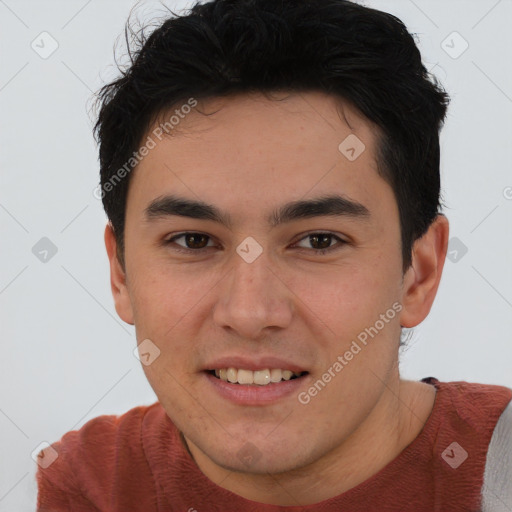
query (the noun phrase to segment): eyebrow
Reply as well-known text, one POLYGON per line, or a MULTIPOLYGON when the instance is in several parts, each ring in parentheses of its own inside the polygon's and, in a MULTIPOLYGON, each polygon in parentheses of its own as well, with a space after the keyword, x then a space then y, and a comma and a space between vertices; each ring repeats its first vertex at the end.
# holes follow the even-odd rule
MULTIPOLYGON (((367 220, 371 217, 369 209, 360 203, 339 195, 328 195, 313 199, 293 201, 283 205, 266 217, 267 223, 272 227, 301 219, 323 216, 349 217, 356 219, 367 220)), ((221 224, 231 229, 233 225, 232 218, 229 214, 212 205, 199 201, 173 195, 165 195, 154 199, 147 207, 144 212, 146 221, 157 220, 173 216, 178 216, 204 220, 210 220, 221 224)))

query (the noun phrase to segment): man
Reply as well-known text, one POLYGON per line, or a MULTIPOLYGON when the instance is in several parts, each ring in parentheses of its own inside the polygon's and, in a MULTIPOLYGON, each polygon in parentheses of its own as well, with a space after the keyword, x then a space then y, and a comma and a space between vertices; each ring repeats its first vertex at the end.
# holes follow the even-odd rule
POLYGON ((109 222, 104 233, 116 311, 125 322, 135 325, 141 363, 159 401, 148 407, 139 406, 120 416, 99 416, 53 445, 59 456, 52 465, 38 470, 38 510, 164 511, 212 511, 343 510, 360 511, 495 510, 490 499, 504 503, 508 490, 490 477, 497 467, 494 455, 507 441, 512 389, 466 382, 410 381, 399 378, 398 357, 402 329, 416 326, 427 317, 438 289, 447 250, 448 220, 440 211, 439 136, 448 101, 446 93, 427 74, 414 41, 401 22, 393 16, 343 0, 218 0, 195 6, 187 16, 171 16, 143 42, 129 69, 100 92, 101 108, 96 129, 100 145, 101 194, 109 222))

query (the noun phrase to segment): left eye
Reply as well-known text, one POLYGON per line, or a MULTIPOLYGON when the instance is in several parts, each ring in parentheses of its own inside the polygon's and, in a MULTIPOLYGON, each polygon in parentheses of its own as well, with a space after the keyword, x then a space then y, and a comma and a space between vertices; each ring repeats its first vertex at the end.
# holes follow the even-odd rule
POLYGON ((348 243, 336 235, 329 233, 321 233, 311 233, 302 238, 299 242, 309 239, 308 243, 315 245, 319 245, 322 247, 315 248, 314 246, 313 250, 317 253, 322 254, 335 250, 341 246, 348 243), (334 246, 331 246, 331 241, 334 239, 338 240, 338 244, 334 246))
MULTIPOLYGON (((323 254, 335 250, 348 243, 336 235, 331 233, 317 232, 306 235, 293 245, 296 245, 302 241, 314 245, 318 245, 321 247, 305 248, 313 251, 317 254, 323 254), (332 247, 331 243, 334 238, 338 243, 332 247)), ((188 232, 179 234, 164 241, 165 245, 170 245, 183 238, 185 241, 185 245, 177 244, 181 248, 174 248, 179 252, 200 252, 208 249, 208 241, 211 241, 211 236, 201 233, 188 232)))

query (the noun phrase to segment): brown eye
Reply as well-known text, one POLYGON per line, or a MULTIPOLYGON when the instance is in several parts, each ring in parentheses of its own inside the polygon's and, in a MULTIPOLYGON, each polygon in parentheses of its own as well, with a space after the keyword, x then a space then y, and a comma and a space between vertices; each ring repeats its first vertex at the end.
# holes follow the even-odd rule
POLYGON ((182 248, 180 249, 174 249, 180 252, 199 252, 207 247, 208 241, 212 238, 205 234, 201 233, 186 232, 175 236, 165 241, 165 245, 170 245, 175 244, 182 248), (175 241, 183 238, 185 245, 178 243, 175 241))
POLYGON ((314 251, 314 253, 322 255, 340 248, 348 243, 333 233, 315 232, 317 233, 311 233, 302 238, 299 242, 306 240, 309 245, 310 243, 312 247, 310 250, 314 251), (338 241, 337 245, 332 246, 331 243, 334 239, 338 241))

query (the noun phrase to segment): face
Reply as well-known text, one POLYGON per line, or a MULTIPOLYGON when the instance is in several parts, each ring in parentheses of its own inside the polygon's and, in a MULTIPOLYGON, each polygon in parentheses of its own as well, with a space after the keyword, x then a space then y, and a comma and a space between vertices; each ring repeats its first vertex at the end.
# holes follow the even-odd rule
POLYGON ((137 344, 147 339, 161 352, 143 369, 162 406, 189 443, 220 467, 255 473, 282 472, 307 465, 335 449, 361 424, 376 405, 395 368, 402 316, 403 280, 398 209, 391 187, 377 174, 375 129, 353 108, 321 93, 282 96, 277 102, 258 95, 244 95, 199 103, 210 117, 191 110, 171 135, 158 140, 152 127, 147 133, 157 142, 132 174, 127 203, 125 234, 126 285, 116 299, 116 310, 125 321, 136 324, 137 344), (294 370, 300 377, 263 384, 290 374, 279 370, 294 370), (204 203, 211 208, 186 207, 184 201, 204 203))

